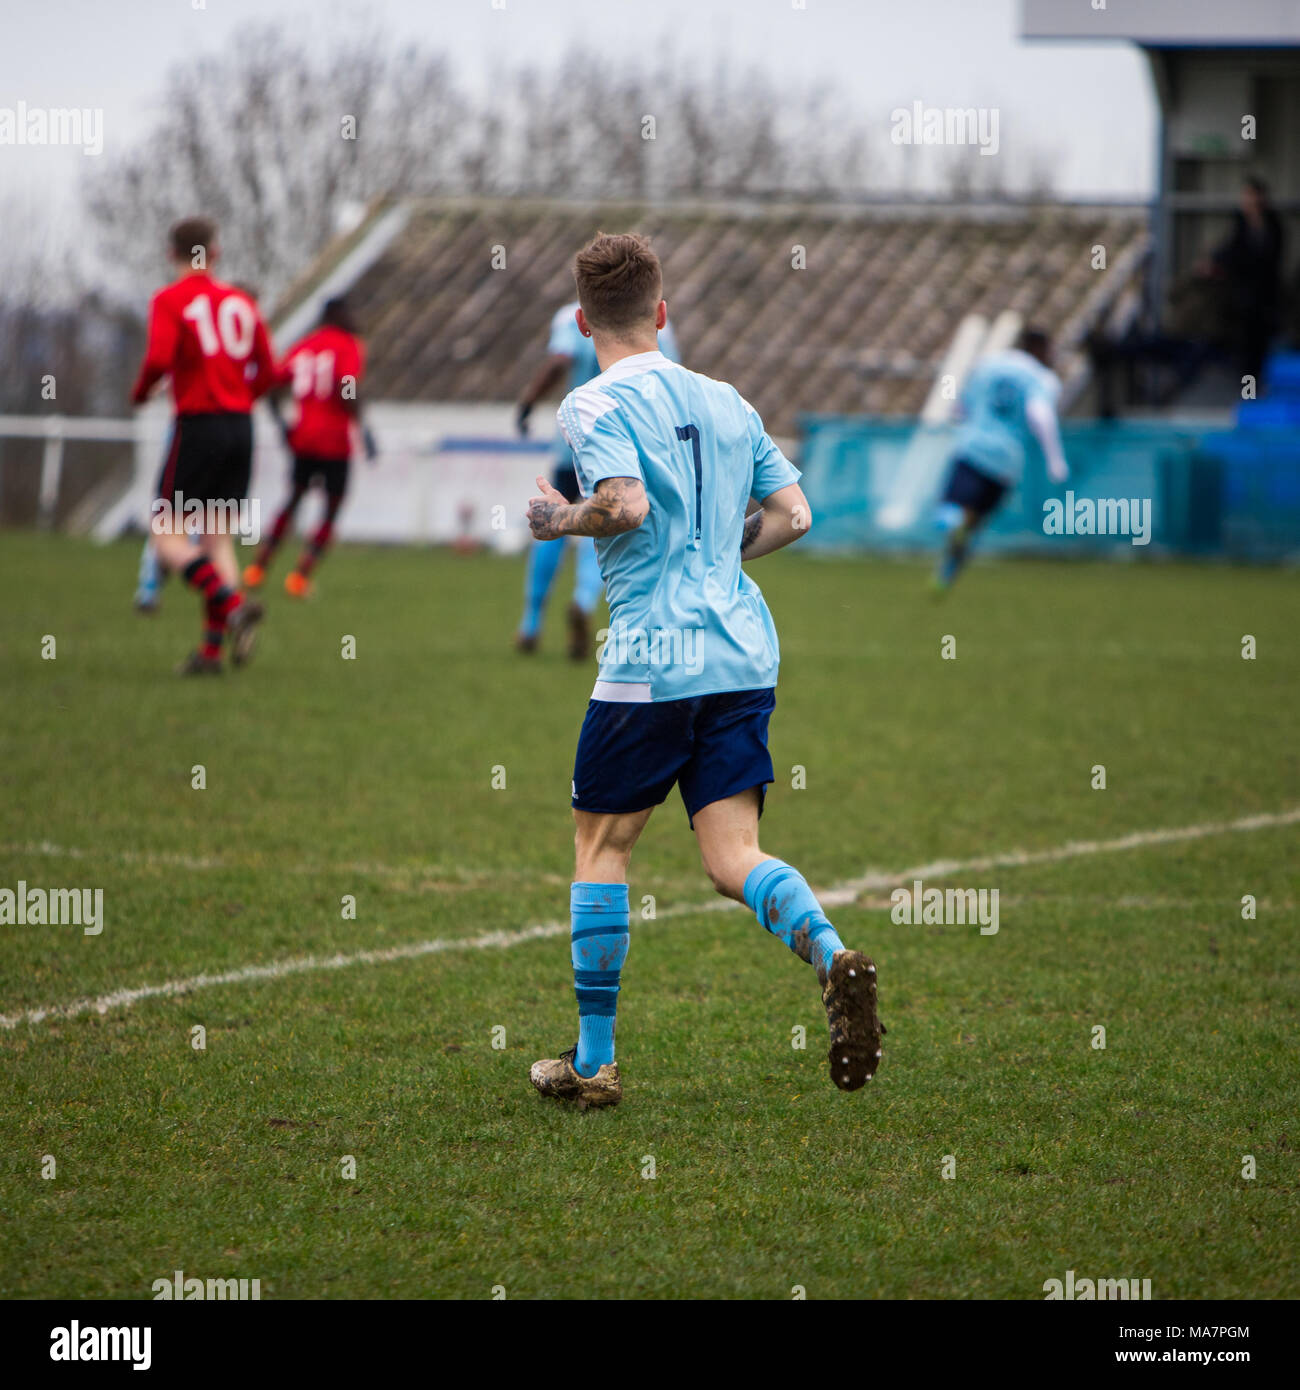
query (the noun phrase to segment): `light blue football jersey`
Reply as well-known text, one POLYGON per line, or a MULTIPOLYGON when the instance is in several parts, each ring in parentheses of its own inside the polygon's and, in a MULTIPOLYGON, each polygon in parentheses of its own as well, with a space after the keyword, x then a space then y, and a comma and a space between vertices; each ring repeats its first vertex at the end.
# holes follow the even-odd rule
POLYGON ((601 652, 599 679, 618 684, 649 684, 650 699, 659 701, 775 686, 780 652, 774 625, 759 588, 742 570, 740 552, 746 506, 798 480, 801 475, 767 435, 757 414, 730 385, 687 370, 657 351, 627 357, 565 397, 557 413, 561 431, 573 451, 581 491, 588 497, 603 478, 630 477, 642 480, 651 506, 643 524, 633 531, 595 541, 610 608, 610 630, 601 652))
MULTIPOLYGON (((552 319, 547 351, 553 354, 568 356, 572 360, 565 392, 572 391, 599 375, 600 368, 595 348, 591 339, 583 335, 576 323, 577 300, 556 311, 552 319)), ((659 349, 674 362, 680 362, 680 357, 671 323, 666 321, 664 329, 659 333, 659 349)), ((572 457, 561 434, 556 441, 556 465, 566 467, 572 466, 572 457)))
POLYGON ((566 391, 571 391, 598 375, 600 369, 593 341, 582 334, 577 325, 575 315, 579 304, 575 301, 557 311, 552 320, 547 350, 550 355, 560 354, 569 357, 571 361, 566 391))
POLYGON ((1029 447, 1037 447, 1026 422, 1025 405, 1038 397, 1055 409, 1062 385, 1057 375, 1029 354, 1017 349, 994 353, 979 361, 968 377, 961 392, 962 419, 952 446, 952 455, 1014 486, 1022 481, 1029 447))

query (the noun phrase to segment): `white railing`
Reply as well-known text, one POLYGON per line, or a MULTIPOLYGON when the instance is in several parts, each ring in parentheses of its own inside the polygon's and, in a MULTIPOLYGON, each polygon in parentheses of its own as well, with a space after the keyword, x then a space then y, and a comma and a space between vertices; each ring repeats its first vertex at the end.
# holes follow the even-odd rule
MULTIPOLYGON (((343 539, 431 544, 466 541, 512 551, 526 544, 525 507, 538 473, 549 473, 551 445, 541 425, 541 437, 525 442, 514 438, 512 405, 396 405, 376 403, 366 413, 381 451, 376 462, 354 461, 349 499, 340 516, 338 531, 343 539)), ((129 480, 112 479, 91 490, 67 518, 67 529, 107 541, 146 526, 173 423, 168 401, 153 402, 129 418, 0 415, 0 438, 42 440, 37 524, 49 530, 55 523, 63 480, 65 445, 70 441, 132 444, 133 462, 129 480)), ((250 497, 258 500, 263 526, 268 525, 287 492, 290 462, 287 447, 270 415, 259 407, 254 413, 254 455, 250 497)), ((300 514, 300 526, 313 526, 317 504, 307 503, 300 514)))
POLYGON ((142 421, 95 417, 55 416, 0 416, 0 438, 22 438, 43 440, 38 499, 38 524, 46 530, 53 526, 62 479, 65 441, 132 442, 139 450, 142 421))

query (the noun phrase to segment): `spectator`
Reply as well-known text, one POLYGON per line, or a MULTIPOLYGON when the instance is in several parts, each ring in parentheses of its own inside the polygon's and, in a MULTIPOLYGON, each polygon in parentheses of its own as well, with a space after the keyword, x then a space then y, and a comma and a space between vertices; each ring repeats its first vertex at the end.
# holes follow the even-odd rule
POLYGON ((1267 185, 1261 179, 1249 178, 1243 186, 1230 235, 1198 269, 1202 275, 1220 277, 1228 283, 1229 335, 1243 375, 1253 376, 1258 389, 1269 345, 1280 324, 1281 270, 1284 237, 1281 219, 1270 201, 1267 185))

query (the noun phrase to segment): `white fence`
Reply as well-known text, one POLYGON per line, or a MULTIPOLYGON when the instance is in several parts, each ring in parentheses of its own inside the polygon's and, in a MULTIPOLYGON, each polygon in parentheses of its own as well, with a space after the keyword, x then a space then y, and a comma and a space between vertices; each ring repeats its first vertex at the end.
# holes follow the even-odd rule
MULTIPOLYGON (((523 512, 539 473, 550 473, 551 439, 518 440, 514 435, 512 405, 408 405, 376 403, 367 408, 367 419, 380 449, 373 465, 359 458, 353 465, 349 498, 340 515, 337 532, 344 539, 377 542, 444 543, 463 541, 489 544, 505 552, 522 548, 528 536, 523 512)), ((106 540, 146 527, 172 425, 170 409, 158 402, 126 420, 49 416, 0 416, 0 437, 42 440, 38 516, 41 526, 52 527, 58 511, 67 441, 129 442, 133 447, 133 470, 127 485, 107 483, 89 492, 67 520, 68 528, 106 540)), ((254 411, 254 465, 249 497, 257 499, 266 526, 287 493, 290 462, 287 447, 268 412, 254 411)), ((300 509, 299 524, 306 529, 315 523, 311 504, 300 509)), ((546 413, 538 412, 545 431, 546 413)))

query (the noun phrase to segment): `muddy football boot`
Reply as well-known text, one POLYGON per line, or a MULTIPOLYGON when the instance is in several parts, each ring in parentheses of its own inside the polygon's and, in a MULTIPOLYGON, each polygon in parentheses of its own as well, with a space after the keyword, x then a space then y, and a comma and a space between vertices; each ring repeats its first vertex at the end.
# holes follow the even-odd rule
POLYGON ((558 1059, 539 1060, 530 1068, 530 1081, 540 1094, 564 1100, 576 1101, 580 1109, 616 1105, 622 1099, 622 1086, 616 1063, 603 1064, 591 1078, 584 1077, 575 1070, 574 1063, 577 1046, 561 1054, 558 1059))
POLYGON ((590 652, 590 627, 588 616, 578 604, 571 603, 567 611, 568 639, 567 653, 570 659, 579 662, 588 659, 590 652))
POLYGON ((206 675, 220 675, 222 671, 222 664, 219 658, 205 657, 202 652, 196 650, 189 653, 186 658, 176 666, 175 671, 177 675, 185 676, 206 675))
POLYGON ((265 610, 260 602, 247 598, 227 617, 227 628, 231 641, 231 657, 235 666, 243 666, 251 659, 256 643, 258 625, 264 617, 265 610))
POLYGON ((861 1088, 874 1074, 882 1057, 881 1038, 887 1030, 878 1018, 876 968, 870 959, 858 951, 846 950, 835 954, 821 996, 827 1012, 831 1040, 828 1057, 832 1081, 840 1090, 850 1091, 861 1088))

